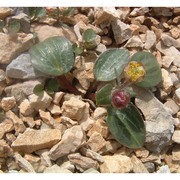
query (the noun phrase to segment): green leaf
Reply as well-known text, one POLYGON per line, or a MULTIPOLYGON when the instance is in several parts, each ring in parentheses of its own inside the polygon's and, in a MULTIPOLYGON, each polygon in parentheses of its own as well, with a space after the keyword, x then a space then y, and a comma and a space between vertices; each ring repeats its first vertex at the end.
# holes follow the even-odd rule
POLYGON ((71 70, 74 64, 74 56, 72 46, 69 40, 68 40, 64 37, 58 36, 54 36, 56 37, 51 37, 40 43, 33 46, 29 51, 30 54, 32 58, 31 57, 32 64, 35 68, 42 72, 46 74, 55 76, 59 76, 68 72, 71 70))
POLYGON ((103 106, 112 104, 111 103, 111 92, 113 88, 112 84, 106 84, 105 86, 101 88, 97 93, 96 91, 96 104, 99 106, 103 106))
POLYGON ((109 49, 101 54, 98 58, 96 62, 95 63, 94 69, 94 73, 96 80, 101 81, 110 81, 116 78, 117 74, 116 73, 116 70, 118 74, 119 72, 119 76, 123 71, 124 67, 128 64, 129 60, 129 55, 130 55, 128 50, 124 49, 121 49, 116 48, 112 49, 109 49))
POLYGON ((4 21, 2 20, 0 20, 0 33, 3 29, 4 27, 4 21))
POLYGON ((134 61, 140 62, 144 65, 146 72, 146 73, 145 77, 143 81, 136 84, 137 85, 141 87, 149 88, 150 87, 156 86, 162 79, 161 69, 157 61, 155 56, 151 53, 147 52, 138 52, 134 54, 131 59, 134 61))
POLYGON ((74 8, 73 7, 69 7, 63 12, 63 16, 69 16, 73 15, 74 11, 74 8))
POLYGON ((96 35, 95 31, 91 29, 88 29, 84 32, 83 37, 84 41, 88 43, 93 42, 95 40, 96 36, 96 35))
POLYGON ((8 33, 10 33, 10 34, 19 32, 21 27, 20 22, 17 20, 13 20, 15 19, 11 20, 10 20, 8 24, 8 28, 7 26, 8 33))
POLYGON ((135 106, 131 103, 130 103, 128 107, 122 110, 118 110, 111 107, 108 110, 108 114, 107 123, 110 131, 116 140, 120 143, 129 148, 141 148, 143 145, 145 141, 145 137, 146 135, 145 131, 145 127, 143 119, 140 113, 135 106))
POLYGON ((40 96, 43 94, 44 90, 44 86, 42 84, 38 84, 34 87, 33 92, 35 95, 40 96))
POLYGON ((48 92, 53 92, 58 91, 59 87, 59 83, 57 79, 50 79, 47 83, 47 88, 46 88, 48 92))
POLYGON ((32 18, 33 16, 33 20, 35 20, 37 18, 44 17, 46 14, 46 9, 42 7, 29 7, 28 10, 29 8, 29 13, 32 18))
POLYGON ((73 52, 77 55, 81 55, 83 52, 83 48, 82 47, 78 47, 76 43, 74 44, 73 44, 72 48, 73 46, 73 52))

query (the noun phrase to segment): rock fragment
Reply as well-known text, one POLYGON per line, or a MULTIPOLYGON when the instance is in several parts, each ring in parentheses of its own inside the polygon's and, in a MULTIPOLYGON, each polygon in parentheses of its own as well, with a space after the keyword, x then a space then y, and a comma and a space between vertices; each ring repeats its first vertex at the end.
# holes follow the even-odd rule
POLYGON ((144 44, 145 49, 149 50, 150 49, 155 45, 156 41, 156 36, 154 32, 149 30, 146 32, 145 41, 145 46, 144 44))
POLYGON ((54 93, 53 102, 54 104, 58 105, 60 102, 65 93, 63 92, 56 92, 54 93))
POLYGON ((0 123, 0 140, 4 135, 5 133, 10 132, 14 129, 14 125, 12 121, 13 120, 7 119, 4 120, 4 121, 0 123))
POLYGON ((9 157, 13 155, 13 151, 9 145, 7 144, 5 140, 0 140, 0 158, 7 158, 9 155, 9 157))
POLYGON ((144 45, 143 44, 141 40, 138 36, 135 35, 131 37, 124 46, 124 47, 128 47, 133 48, 134 47, 143 48, 144 45))
POLYGON ((180 144, 180 130, 175 130, 172 137, 172 140, 177 143, 180 144))
POLYGON ((62 168, 55 164, 55 165, 52 166, 45 169, 43 173, 72 173, 72 172, 66 169, 62 168))
POLYGON ((169 68, 173 61, 173 58, 169 56, 163 56, 162 61, 162 67, 166 68, 167 70, 169 68))
POLYGON ((170 36, 166 34, 163 33, 161 36, 161 39, 164 45, 169 46, 167 47, 174 46, 176 48, 180 48, 180 40, 176 40, 170 36))
POLYGON ((176 102, 171 99, 168 99, 164 104, 166 107, 170 109, 172 113, 170 114, 174 115, 180 110, 179 106, 175 103, 176 102))
POLYGON ((131 11, 130 16, 141 16, 149 12, 149 8, 147 7, 142 7, 140 8, 134 8, 132 12, 131 11))
POLYGON ((180 144, 176 144, 172 151, 172 160, 177 161, 179 161, 180 163, 180 144))
POLYGON ((11 145, 14 150, 14 151, 18 151, 26 153, 31 153, 40 149, 49 148, 51 147, 60 141, 61 137, 61 133, 60 130, 56 129, 40 129, 42 130, 27 129, 23 134, 19 134, 16 140, 11 145))
POLYGON ((33 113, 34 111, 34 109, 32 108, 28 99, 24 99, 19 106, 20 113, 23 115, 27 116, 33 113))
POLYGON ((1 107, 4 111, 8 111, 12 109, 16 104, 16 99, 13 97, 4 97, 3 99, 2 97, 1 104, 0 102, 1 107))

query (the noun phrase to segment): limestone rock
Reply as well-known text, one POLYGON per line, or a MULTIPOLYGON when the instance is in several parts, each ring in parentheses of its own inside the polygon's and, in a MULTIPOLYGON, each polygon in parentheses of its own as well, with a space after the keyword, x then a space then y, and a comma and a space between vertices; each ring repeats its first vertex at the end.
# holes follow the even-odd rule
POLYGON ((180 130, 175 130, 172 137, 172 140, 177 143, 180 144, 180 130))
POLYGON ((72 42, 74 42, 74 44, 77 40, 75 33, 69 28, 65 28, 55 27, 47 25, 45 25, 35 24, 33 30, 36 34, 37 33, 38 38, 40 42, 41 42, 50 37, 59 36, 63 36, 65 37, 72 42))
POLYGON ((157 172, 158 173, 170 173, 170 169, 169 169, 168 165, 163 165, 165 166, 161 166, 157 172))
POLYGON ((97 54, 100 54, 106 51, 107 49, 105 45, 101 43, 96 47, 95 51, 96 49, 97 54))
POLYGON ((145 39, 146 37, 145 42, 145 46, 144 44, 145 49, 149 50, 150 49, 155 45, 156 41, 156 36, 154 32, 149 30, 146 32, 146 34, 145 39))
POLYGON ((4 111, 8 111, 12 109, 16 104, 16 99, 13 97, 6 97, 2 98, 2 99, 0 104, 2 108, 4 111))
POLYGON ((172 160, 176 161, 180 161, 180 144, 176 144, 172 151, 172 160))
POLYGON ((60 102, 65 93, 63 92, 56 92, 54 93, 53 102, 54 104, 58 105, 60 102))
POLYGON ((49 157, 53 160, 55 160, 70 153, 74 152, 82 146, 86 140, 86 137, 84 132, 81 127, 82 126, 77 125, 70 128, 65 131, 60 142, 51 148, 51 149, 49 153, 49 157))
POLYGON ((66 128, 71 128, 73 126, 78 125, 78 122, 71 119, 67 117, 63 116, 61 116, 61 119, 60 117, 62 124, 66 126, 66 128))
POLYGON ((16 161, 19 165, 20 166, 28 172, 30 173, 34 173, 35 171, 32 165, 18 153, 16 153, 15 152, 14 157, 16 161))
POLYGON ((0 10, 0 19, 4 19, 9 16, 11 16, 13 10, 11 9, 13 8, 5 7, 1 7, 0 10))
POLYGON ((29 49, 33 44, 33 34, 17 33, 17 38, 14 39, 9 37, 9 35, 4 33, 0 33, 0 43, 1 41, 0 48, 0 64, 8 64, 15 58, 23 52, 29 49), (12 50, 13 48, 13 52, 12 50))
POLYGON ((50 96, 44 91, 42 96, 38 96, 34 94, 33 94, 29 96, 28 97, 30 104, 30 106, 36 110, 36 111, 40 110, 44 110, 48 107, 50 106, 52 99, 52 97, 50 96))
POLYGON ((62 109, 62 114, 65 116, 77 121, 80 121, 82 117, 85 110, 85 106, 86 106, 84 102, 76 98, 72 97, 72 98, 69 99, 71 100, 65 101, 63 102, 62 109))
POLYGON ((133 165, 133 172, 136 173, 148 173, 148 171, 142 162, 134 155, 131 157, 131 161, 133 165))
POLYGON ((12 121, 13 120, 5 119, 4 121, 0 123, 0 140, 4 135, 5 133, 10 132, 13 130, 14 130, 14 125, 12 121))
POLYGON ((168 32, 170 32, 172 37, 176 39, 179 37, 180 37, 180 32, 179 28, 175 27, 173 28, 168 32))
POLYGON ((164 45, 169 46, 167 47, 174 46, 176 48, 180 48, 180 41, 179 40, 175 40, 175 39, 168 35, 163 33, 161 36, 161 39, 164 45))
POLYGON ((149 12, 149 8, 147 7, 143 7, 139 8, 134 8, 132 12, 131 11, 130 16, 140 16, 145 14, 149 12))
POLYGON ((21 118, 23 121, 24 122, 31 128, 33 128, 36 124, 33 117, 29 116, 21 116, 21 118))
POLYGON ((72 172, 66 169, 62 168, 55 164, 55 165, 52 166, 45 169, 43 173, 70 173, 72 172))
POLYGON ((103 117, 107 115, 107 109, 102 107, 97 107, 94 111, 94 115, 93 116, 96 120, 103 117))
POLYGON ((136 157, 143 158, 144 158, 148 157, 149 153, 149 151, 147 149, 143 148, 135 150, 136 157))
POLYGON ((90 158, 83 156, 79 153, 76 153, 68 155, 68 158, 72 164, 74 164, 76 168, 77 169, 82 172, 90 168, 93 168, 98 169, 98 163, 90 158))
POLYGON ((57 115, 61 114, 61 111, 60 106, 59 106, 55 104, 51 104, 47 109, 49 110, 52 115, 57 115))
POLYGON ((178 104, 179 103, 180 105, 180 88, 176 89, 175 92, 174 97, 178 104))
POLYGON ((175 103, 176 102, 171 99, 169 99, 163 104, 170 109, 172 113, 172 115, 174 115, 180 110, 179 106, 175 103))
POLYGON ((171 137, 174 131, 173 118, 169 111, 167 111, 163 104, 155 97, 154 96, 151 92, 141 88, 139 88, 134 91, 137 93, 136 97, 135 102, 137 106, 142 112, 145 118, 146 134, 146 141, 145 145, 146 149, 147 149, 154 152, 159 152, 166 146, 170 143, 171 137))
POLYGON ((34 111, 34 109, 32 108, 28 99, 25 99, 20 103, 19 107, 18 105, 21 114, 27 116, 33 113, 34 111))
POLYGON ((4 81, 6 78, 6 74, 4 70, 0 69, 0 82, 4 81))
POLYGON ((73 164, 69 161, 68 160, 64 162, 60 165, 61 168, 66 169, 72 172, 74 172, 75 168, 74 164, 73 164))
POLYGON ((61 137, 61 133, 60 130, 56 129, 48 129, 39 130, 27 129, 23 134, 19 134, 17 138, 12 144, 12 148, 16 151, 18 151, 26 153, 30 153, 40 149, 49 148, 51 147, 60 141, 61 137))
POLYGON ((156 49, 157 49, 163 54, 166 56, 168 56, 173 58, 173 63, 175 66, 180 67, 180 53, 174 46, 168 47, 164 46, 162 42, 158 42, 156 45, 156 49))
POLYGON ((5 141, 6 140, 0 140, 0 158, 7 158, 9 155, 9 157, 13 155, 13 151, 10 147, 5 141))
POLYGON ((118 20, 114 21, 110 24, 112 24, 112 28, 115 40, 117 45, 121 44, 126 41, 132 37, 132 31, 129 25, 124 23, 125 22, 119 21, 121 20, 118 20))
POLYGON ((163 56, 162 61, 162 66, 167 69, 168 69, 173 61, 173 58, 169 56, 163 56))
POLYGON ((175 73, 170 73, 170 77, 172 82, 174 86, 178 85, 180 83, 180 79, 178 77, 175 73))
POLYGON ((131 37, 124 46, 125 47, 132 47, 130 48, 135 47, 143 48, 143 44, 140 38, 139 37, 134 35, 134 36, 131 37))
POLYGON ((9 64, 6 69, 6 73, 8 77, 19 79, 31 79, 41 77, 46 77, 48 76, 35 69, 32 65, 31 58, 29 53, 24 53, 20 55, 9 64))
POLYGON ((12 121, 14 125, 15 131, 16 131, 15 134, 18 135, 19 133, 23 133, 24 132, 26 128, 23 122, 20 118, 15 115, 15 113, 10 110, 6 112, 6 117, 11 120, 12 120, 12 121))
POLYGON ((130 158, 128 156, 120 155, 107 155, 105 156, 104 157, 104 163, 100 164, 100 172, 103 173, 127 173, 132 171, 133 167, 133 165, 130 158))
POLYGON ((104 146, 105 148, 106 142, 105 140, 100 133, 96 132, 94 132, 90 137, 88 141, 87 142, 87 143, 91 150, 95 151, 96 152, 100 151, 104 146))

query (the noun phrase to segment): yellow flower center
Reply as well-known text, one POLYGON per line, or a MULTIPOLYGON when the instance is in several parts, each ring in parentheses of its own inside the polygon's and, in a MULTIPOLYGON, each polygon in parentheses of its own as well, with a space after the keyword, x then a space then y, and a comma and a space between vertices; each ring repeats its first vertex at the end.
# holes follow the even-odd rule
POLYGON ((126 78, 133 82, 138 82, 142 81, 143 77, 144 79, 145 74, 145 70, 143 65, 142 64, 142 63, 134 61, 132 61, 125 67, 124 72, 126 78))

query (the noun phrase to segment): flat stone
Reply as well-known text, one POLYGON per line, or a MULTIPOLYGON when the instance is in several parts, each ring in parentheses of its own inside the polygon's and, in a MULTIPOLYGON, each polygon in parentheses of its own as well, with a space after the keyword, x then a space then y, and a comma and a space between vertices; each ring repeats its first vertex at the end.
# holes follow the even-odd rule
POLYGON ((174 97, 178 104, 179 102, 180 104, 180 88, 176 89, 175 92, 174 97))
POLYGON ((55 164, 55 165, 52 166, 45 169, 43 173, 72 173, 72 172, 66 169, 62 168, 55 164))
POLYGON ((145 14, 149 12, 149 8, 147 7, 143 7, 139 8, 134 8, 132 12, 131 11, 130 16, 140 16, 145 14))
POLYGON ((13 155, 13 151, 9 145, 7 144, 5 140, 1 140, 0 138, 0 158, 4 158, 11 157, 13 155))
POLYGON ((72 172, 76 171, 75 170, 75 168, 74 164, 73 164, 68 160, 64 162, 60 165, 61 168, 66 169, 72 172))
POLYGON ((87 142, 87 144, 90 148, 92 150, 96 152, 100 151, 104 146, 105 148, 106 142, 105 140, 100 133, 96 132, 94 132, 90 137, 87 142))
POLYGON ((161 35, 161 39, 164 45, 169 46, 167 47, 174 46, 176 48, 180 48, 180 40, 176 40, 170 36, 164 33, 161 35))
POLYGON ((143 147, 144 148, 138 149, 134 151, 136 155, 136 157, 143 158, 144 158, 148 157, 149 153, 149 151, 143 147))
POLYGON ((142 160, 140 160, 134 155, 131 157, 131 161, 133 165, 133 172, 136 173, 148 173, 148 170, 147 169, 141 161, 142 160))
POLYGON ((77 125, 70 128, 65 131, 60 142, 54 146, 53 146, 49 152, 49 157, 53 160, 55 160, 61 157, 69 154, 74 152, 82 146, 86 140, 86 137, 84 132, 81 127, 82 126, 77 125))
POLYGON ((3 138, 4 134, 8 132, 12 132, 10 131, 14 130, 14 125, 12 121, 13 120, 7 119, 4 120, 4 121, 0 123, 0 139, 3 138))
POLYGON ((44 110, 50 106, 52 99, 52 97, 50 96, 44 91, 42 96, 38 96, 34 94, 33 94, 29 96, 28 97, 30 104, 30 106, 36 110, 36 111, 40 110, 44 110))
POLYGON ((134 91, 137 93, 135 101, 136 105, 142 112, 145 118, 146 134, 146 140, 145 145, 146 149, 155 152, 159 152, 170 143, 171 138, 174 131, 173 118, 169 111, 168 112, 166 108, 165 107, 151 92, 141 88, 138 88, 134 91))
POLYGON ((153 7, 152 10, 151 10, 154 15, 159 16, 164 16, 168 17, 173 15, 173 13, 172 13, 170 8, 168 7, 153 7))
POLYGON ((158 42, 156 45, 156 49, 157 49, 163 54, 166 56, 172 57, 173 59, 173 64, 178 67, 180 67, 180 52, 173 46, 170 47, 164 46, 162 42, 158 42))
POLYGON ((172 140, 177 143, 180 144, 180 130, 175 130, 172 137, 172 140))
POLYGON ((14 150, 14 151, 18 151, 26 153, 31 153, 40 149, 49 148, 51 147, 60 141, 61 137, 61 133, 60 130, 56 129, 48 129, 39 130, 27 129, 23 134, 19 134, 16 140, 11 145, 14 150))
POLYGON ((135 47, 143 48, 144 45, 143 44, 141 40, 138 36, 135 35, 131 37, 124 46, 125 47, 132 47, 130 48, 135 47))
POLYGON ((37 70, 32 66, 31 57, 29 53, 24 53, 20 55, 15 59, 13 59, 11 63, 6 67, 6 72, 7 76, 12 78, 19 79, 34 79, 40 77, 47 77, 47 75, 42 73, 41 72, 37 70))
POLYGON ((15 130, 15 134, 18 135, 19 133, 23 133, 26 129, 26 128, 23 122, 19 117, 15 115, 15 113, 10 110, 6 112, 6 117, 11 120, 12 120, 12 121, 14 125, 15 130))
POLYGON ((32 165, 24 158, 18 153, 16 153, 15 152, 14 157, 16 161, 19 165, 20 166, 28 172, 31 173, 35 173, 35 171, 32 165))
POLYGON ((55 104, 51 104, 47 109, 49 110, 52 115, 57 115, 61 114, 61 110, 60 106, 55 104))
POLYGON ((9 35, 4 33, 0 33, 0 43, 1 41, 0 48, 0 64, 8 64, 15 58, 23 52, 29 49, 33 44, 33 34, 17 33, 17 38, 14 39, 9 37, 9 35), (13 52, 12 50, 13 48, 13 52))
POLYGON ((179 37, 180 37, 180 32, 179 28, 175 27, 173 28, 168 32, 170 32, 172 37, 176 39, 179 37))
POLYGON ((71 163, 75 165, 73 166, 77 167, 75 168, 82 172, 88 169, 93 168, 98 169, 99 166, 98 163, 90 158, 83 156, 79 153, 76 153, 68 155, 68 158, 71 163))
POLYGON ((111 22, 113 32, 115 41, 116 41, 116 45, 117 43, 118 45, 123 43, 124 42, 128 40, 132 37, 132 31, 129 25, 124 23, 125 22, 119 21, 121 20, 118 20, 111 22))
POLYGON ((164 104, 166 107, 170 109, 172 113, 170 114, 174 115, 180 110, 179 106, 175 103, 176 102, 171 99, 168 99, 164 104))
POLYGON ((173 58, 169 56, 163 56, 162 61, 162 67, 166 68, 167 70, 169 68, 173 61, 173 58))
POLYGON ((32 108, 28 99, 25 99, 20 103, 19 107, 18 105, 21 114, 27 116, 33 113, 34 111, 34 109, 32 108))
POLYGON ((2 97, 1 104, 0 102, 1 107, 4 111, 8 111, 12 109, 16 104, 16 99, 13 97, 4 97, 3 99, 2 97))
POLYGON ((154 32, 155 31, 150 31, 149 29, 146 33, 145 40, 145 46, 144 44, 145 49, 149 50, 150 49, 155 45, 156 41, 156 36, 154 32))
POLYGON ((54 104, 58 105, 63 97, 65 93, 63 92, 56 92, 54 93, 53 102, 54 104))
POLYGON ((71 98, 69 99, 71 100, 65 101, 64 101, 61 110, 62 108, 62 115, 63 115, 77 121, 80 121, 83 116, 83 114, 85 110, 85 102, 83 102, 83 101, 73 97, 71 98))
POLYGON ((165 166, 161 166, 157 172, 158 173, 170 173, 170 169, 169 169, 168 165, 163 165, 165 166))
POLYGON ((0 82, 4 81, 6 78, 6 74, 4 70, 0 69, 0 82))
POLYGON ((12 15, 12 10, 13 12, 12 8, 6 7, 1 7, 0 10, 0 19, 4 19, 9 16, 12 15))
POLYGON ((103 173, 127 173, 132 171, 133 167, 133 165, 130 158, 128 156, 120 155, 107 155, 102 157, 104 157, 104 163, 100 164, 100 172, 103 173))
POLYGON ((55 27, 47 25, 45 25, 35 24, 33 28, 33 32, 37 33, 37 36, 40 42, 41 42, 50 37, 59 36, 63 36, 65 37, 72 42, 74 42, 74 44, 77 40, 76 36, 72 29, 68 28, 55 27))
POLYGON ((172 151, 172 160, 176 161, 180 161, 180 144, 176 144, 172 151))

